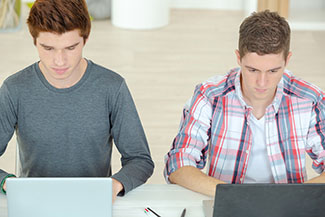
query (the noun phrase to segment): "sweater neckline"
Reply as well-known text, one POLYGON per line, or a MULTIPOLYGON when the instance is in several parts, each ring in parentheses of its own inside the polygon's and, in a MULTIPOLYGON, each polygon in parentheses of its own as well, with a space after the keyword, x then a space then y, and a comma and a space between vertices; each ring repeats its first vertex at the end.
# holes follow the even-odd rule
POLYGON ((92 65, 92 62, 89 60, 85 59, 87 62, 87 67, 85 72, 81 79, 75 84, 73 86, 66 88, 57 88, 50 84, 45 77, 41 71, 39 65, 40 60, 34 64, 34 67, 38 77, 45 87, 50 90, 56 92, 61 93, 65 93, 70 92, 74 90, 79 88, 86 81, 89 76, 90 72, 90 69, 92 65))

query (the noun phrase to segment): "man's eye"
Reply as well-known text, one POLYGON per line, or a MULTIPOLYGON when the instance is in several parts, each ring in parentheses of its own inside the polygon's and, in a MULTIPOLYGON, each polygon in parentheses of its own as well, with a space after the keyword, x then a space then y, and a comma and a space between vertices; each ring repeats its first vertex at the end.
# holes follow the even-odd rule
POLYGON ((67 50, 74 50, 75 48, 75 46, 71 47, 68 47, 67 50))
POLYGON ((256 69, 249 69, 250 72, 256 72, 256 69))
POLYGON ((53 49, 54 48, 48 47, 44 47, 44 49, 48 51, 53 49))

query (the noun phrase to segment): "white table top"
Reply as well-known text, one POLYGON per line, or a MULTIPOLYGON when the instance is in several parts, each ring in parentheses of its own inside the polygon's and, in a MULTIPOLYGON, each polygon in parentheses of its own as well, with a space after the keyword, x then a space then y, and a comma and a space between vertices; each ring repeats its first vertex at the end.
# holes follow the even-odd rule
MULTIPOLYGON (((123 197, 118 197, 113 206, 113 217, 124 217, 128 216, 137 217, 149 217, 144 212, 144 208, 149 207, 158 213, 162 217, 180 217, 182 210, 186 207, 186 217, 204 217, 202 206, 202 200, 211 200, 212 198, 186 189, 177 185, 159 184, 145 184, 133 190, 123 197)), ((1 193, 0 196, 0 217, 7 217, 7 203, 6 196, 1 193)))

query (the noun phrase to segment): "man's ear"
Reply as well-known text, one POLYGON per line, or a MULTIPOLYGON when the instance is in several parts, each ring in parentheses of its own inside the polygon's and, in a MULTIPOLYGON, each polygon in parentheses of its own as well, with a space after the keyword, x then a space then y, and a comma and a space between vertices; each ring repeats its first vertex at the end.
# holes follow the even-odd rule
POLYGON ((241 59, 240 54, 238 49, 236 49, 235 52, 237 59, 238 66, 239 64, 241 67, 241 59))
POLYGON ((292 52, 289 52, 286 58, 285 62, 285 66, 287 66, 292 55, 292 52))

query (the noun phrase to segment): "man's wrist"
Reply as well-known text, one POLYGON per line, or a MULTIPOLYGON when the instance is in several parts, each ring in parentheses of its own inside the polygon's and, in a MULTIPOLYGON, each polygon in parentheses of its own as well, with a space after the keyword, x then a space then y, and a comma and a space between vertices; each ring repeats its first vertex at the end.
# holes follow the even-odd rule
POLYGON ((113 184, 112 182, 113 193, 114 192, 117 194, 115 195, 119 195, 123 194, 121 195, 125 194, 122 192, 124 192, 124 188, 123 184, 119 181, 113 178, 112 179, 113 184))
POLYGON ((2 193, 6 194, 6 190, 4 189, 4 185, 6 181, 6 179, 12 177, 16 177, 16 176, 12 174, 9 174, 3 178, 0 185, 1 191, 2 193))

